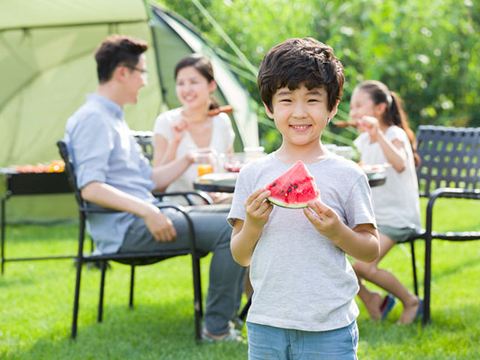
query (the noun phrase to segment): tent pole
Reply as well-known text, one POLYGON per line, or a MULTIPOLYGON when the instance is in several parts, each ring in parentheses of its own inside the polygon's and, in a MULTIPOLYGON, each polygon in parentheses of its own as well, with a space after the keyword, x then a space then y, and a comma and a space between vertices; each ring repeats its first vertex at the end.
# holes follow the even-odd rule
MULTIPOLYGON (((167 95, 167 91, 163 84, 162 77, 160 62, 156 48, 156 36, 153 24, 153 14, 152 9, 149 4, 147 0, 143 0, 147 14, 148 23, 151 33, 153 44, 152 48, 155 53, 155 59, 156 59, 155 63, 157 74, 161 95, 161 103, 163 102, 170 110, 170 106, 168 103, 166 93, 167 95)), ((159 108, 159 113, 163 109, 159 108)))

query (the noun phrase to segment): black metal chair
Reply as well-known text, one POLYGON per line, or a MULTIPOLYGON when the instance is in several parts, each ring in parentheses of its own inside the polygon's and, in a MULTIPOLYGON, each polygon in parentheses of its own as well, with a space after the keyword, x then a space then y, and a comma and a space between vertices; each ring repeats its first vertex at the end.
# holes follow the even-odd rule
POLYGON ((422 238, 425 242, 424 312, 422 321, 424 325, 431 322, 431 277, 432 240, 465 241, 480 240, 480 231, 448 232, 438 232, 433 230, 433 211, 436 200, 440 198, 471 199, 480 200, 480 128, 460 128, 436 126, 420 126, 417 133, 418 151, 422 161, 417 173, 421 197, 429 198, 426 210, 425 227, 420 233, 416 234, 407 240, 411 245, 414 288, 418 297, 418 284, 417 280, 414 241, 422 238))
POLYGON ((160 208, 172 208, 181 213, 185 218, 189 227, 189 233, 190 247, 186 250, 175 250, 146 252, 103 254, 84 254, 85 225, 89 213, 98 212, 103 213, 114 212, 114 210, 88 206, 88 204, 82 199, 80 190, 77 186, 74 168, 70 158, 66 144, 62 141, 58 141, 57 144, 61 156, 65 162, 65 169, 74 192, 78 204, 79 216, 79 236, 78 251, 76 259, 76 266, 77 270, 75 288, 71 338, 76 339, 80 294, 80 286, 82 269, 84 264, 89 263, 100 264, 101 273, 100 292, 97 321, 102 323, 103 317, 103 302, 106 270, 108 261, 113 261, 129 265, 131 266, 129 307, 133 307, 135 267, 139 265, 149 265, 175 256, 190 255, 192 260, 193 285, 194 295, 195 335, 197 341, 201 340, 201 318, 203 313, 200 268, 200 259, 201 255, 197 252, 195 245, 195 237, 193 224, 189 216, 181 207, 170 205, 160 206, 160 208))

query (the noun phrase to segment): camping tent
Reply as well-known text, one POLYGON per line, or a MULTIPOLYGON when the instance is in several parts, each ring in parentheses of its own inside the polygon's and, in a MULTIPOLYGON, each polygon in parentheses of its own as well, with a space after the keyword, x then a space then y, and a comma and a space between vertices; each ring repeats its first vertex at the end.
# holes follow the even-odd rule
POLYGON ((95 91, 97 83, 93 51, 106 36, 114 33, 127 34, 147 40, 151 47, 146 56, 149 69, 149 85, 141 90, 138 103, 125 108, 125 118, 133 130, 151 130, 156 117, 160 112, 179 105, 175 95, 173 73, 174 64, 181 58, 193 52, 203 53, 211 59, 218 84, 217 97, 221 103, 233 105, 232 123, 237 135, 234 149, 238 151, 247 146, 258 146, 257 118, 248 93, 231 71, 228 66, 188 23, 172 13, 153 6, 141 0, 1 0, 0 5, 0 167, 48 162, 59 158, 55 143, 63 136, 66 119, 85 101, 85 94, 95 91))

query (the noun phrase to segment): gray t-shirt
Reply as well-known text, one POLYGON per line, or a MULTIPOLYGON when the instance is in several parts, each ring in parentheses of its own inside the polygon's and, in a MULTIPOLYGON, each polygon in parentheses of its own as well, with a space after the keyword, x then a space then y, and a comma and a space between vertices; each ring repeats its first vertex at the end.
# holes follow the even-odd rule
MULTIPOLYGON (((249 311, 247 321, 281 328, 309 331, 327 331, 347 326, 355 320, 359 311, 354 299, 358 291, 357 278, 344 252, 316 230, 306 217, 301 209, 287 209, 275 206, 254 251, 250 267, 250 278, 254 290, 252 306, 249 311)), ((360 224, 370 223, 376 226, 371 202, 371 194, 367 178, 360 168, 351 161, 332 154, 324 160, 306 166, 313 176, 320 192, 321 201, 334 210, 348 227, 353 228, 360 224)), ((254 190, 267 185, 287 170, 291 165, 280 162, 273 153, 266 157, 250 163, 241 170, 236 186, 231 210, 228 216, 229 223, 233 224, 235 219, 245 220, 244 204, 246 199, 254 190)))

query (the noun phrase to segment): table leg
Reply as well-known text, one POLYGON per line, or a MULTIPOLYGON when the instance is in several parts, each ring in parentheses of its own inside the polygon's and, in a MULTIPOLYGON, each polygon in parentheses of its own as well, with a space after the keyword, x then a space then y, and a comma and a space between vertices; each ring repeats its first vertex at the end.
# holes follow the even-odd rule
POLYGON ((2 199, 1 204, 1 225, 0 223, 1 229, 1 256, 0 260, 1 264, 1 274, 3 275, 4 271, 4 267, 5 259, 4 255, 5 251, 5 203, 6 199, 2 199))

